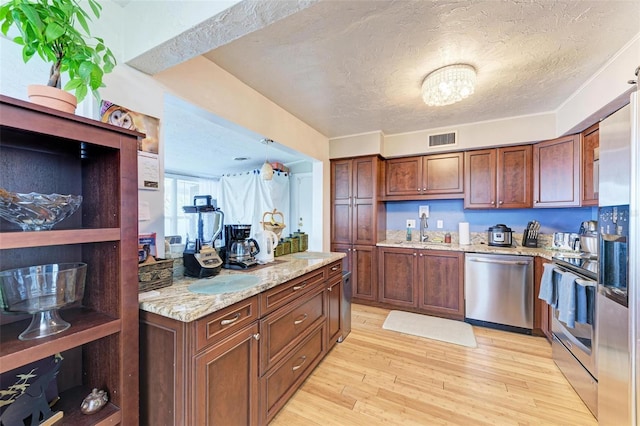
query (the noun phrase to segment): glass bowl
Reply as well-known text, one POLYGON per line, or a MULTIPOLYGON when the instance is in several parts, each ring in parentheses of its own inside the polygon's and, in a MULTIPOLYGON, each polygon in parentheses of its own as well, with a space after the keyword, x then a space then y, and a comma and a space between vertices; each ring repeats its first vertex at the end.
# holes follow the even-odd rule
POLYGON ((72 263, 47 264, 0 271, 0 309, 2 313, 15 314, 33 314, 32 320, 28 328, 19 335, 19 340, 28 340, 40 338, 59 333, 69 328, 70 324, 62 319, 57 310, 83 299, 87 265, 83 263, 72 263))
POLYGON ((18 225, 25 231, 50 230, 53 226, 71 215, 78 209, 81 204, 83 199, 81 195, 42 194, 33 192, 28 194, 11 192, 0 188, 0 217, 18 225))

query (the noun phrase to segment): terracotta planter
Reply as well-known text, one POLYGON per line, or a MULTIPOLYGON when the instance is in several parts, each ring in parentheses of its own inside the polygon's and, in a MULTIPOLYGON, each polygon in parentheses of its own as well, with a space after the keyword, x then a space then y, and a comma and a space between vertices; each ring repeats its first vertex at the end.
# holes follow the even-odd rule
POLYGON ((72 94, 63 90, 54 87, 43 85, 29 85, 27 89, 29 98, 29 100, 33 103, 73 114, 75 113, 77 102, 77 98, 72 94))

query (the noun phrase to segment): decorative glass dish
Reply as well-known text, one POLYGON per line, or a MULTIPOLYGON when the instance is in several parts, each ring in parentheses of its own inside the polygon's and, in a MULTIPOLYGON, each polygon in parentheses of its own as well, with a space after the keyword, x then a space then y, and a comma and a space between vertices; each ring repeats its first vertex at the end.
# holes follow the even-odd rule
POLYGON ((32 314, 32 320, 29 326, 19 336, 19 340, 30 340, 44 337, 59 333, 69 328, 70 324, 62 319, 59 314, 58 309, 83 300, 87 265, 83 263, 72 263, 47 264, 0 271, 0 312, 10 314, 32 314))
POLYGON ((80 195, 42 194, 33 192, 28 194, 11 192, 0 188, 0 217, 20 226, 23 231, 29 231, 50 230, 53 226, 71 215, 78 209, 84 198, 80 195))

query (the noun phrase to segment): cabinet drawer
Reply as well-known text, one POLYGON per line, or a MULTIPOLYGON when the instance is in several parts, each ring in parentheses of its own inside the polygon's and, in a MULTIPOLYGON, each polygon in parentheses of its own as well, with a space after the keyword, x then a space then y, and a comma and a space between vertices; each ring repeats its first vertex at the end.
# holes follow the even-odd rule
POLYGON ((305 337, 310 329, 318 323, 326 321, 326 292, 323 284, 291 305, 277 311, 261 320, 261 374, 263 374, 305 337))
POLYGON ((326 330, 324 324, 319 324, 295 350, 294 350, 261 379, 261 401, 263 401, 263 414, 266 418, 265 425, 287 401, 290 396, 296 391, 298 387, 309 375, 320 361, 326 351, 325 344, 326 340, 325 336, 326 330))
POLYGON ((343 269, 342 260, 333 263, 327 266, 328 276, 329 278, 333 277, 337 275, 341 275, 343 269))
POLYGON ((261 312, 263 316, 268 314, 291 301, 310 290, 317 284, 326 280, 327 276, 327 268, 323 268, 311 272, 285 283, 272 288, 260 294, 260 302, 261 312))
POLYGON ((207 346, 214 343, 238 330, 259 318, 258 309, 258 297, 254 296, 230 306, 196 321, 196 346, 195 350, 198 351, 207 346))

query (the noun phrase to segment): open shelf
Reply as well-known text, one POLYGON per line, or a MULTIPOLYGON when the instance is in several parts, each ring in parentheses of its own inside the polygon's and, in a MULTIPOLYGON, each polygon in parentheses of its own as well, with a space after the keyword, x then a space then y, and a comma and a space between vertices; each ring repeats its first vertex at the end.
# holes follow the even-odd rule
POLYGON ((72 325, 68 330, 55 335, 39 339, 24 341, 18 340, 18 335, 29 325, 30 319, 17 322, 2 326, 2 332, 0 336, 0 374, 23 365, 80 345, 97 340, 120 331, 121 320, 86 308, 73 308, 61 311, 61 317, 72 325))
POLYGON ((120 239, 120 228, 99 228, 95 229, 59 230, 26 232, 22 231, 8 232, 1 233, 0 249, 7 249, 26 248, 36 246, 47 246, 101 242, 110 241, 116 241, 120 239))
POLYGON ((69 425, 69 426, 100 425, 114 425, 122 422, 120 408, 110 402, 98 412, 90 415, 83 414, 80 410, 81 403, 85 397, 91 393, 91 389, 85 386, 78 386, 60 393, 60 399, 52 408, 53 411, 61 411, 65 414, 61 420, 55 423, 56 426, 69 425))

